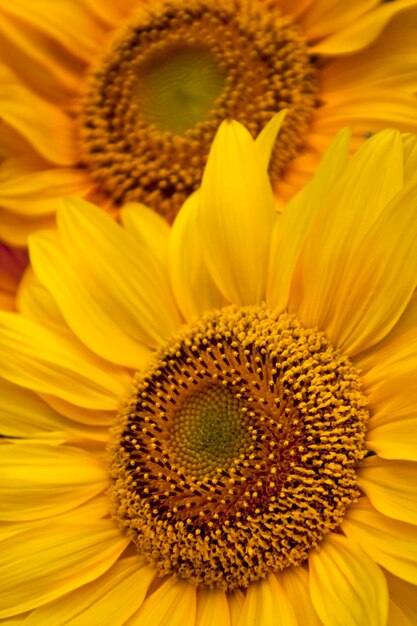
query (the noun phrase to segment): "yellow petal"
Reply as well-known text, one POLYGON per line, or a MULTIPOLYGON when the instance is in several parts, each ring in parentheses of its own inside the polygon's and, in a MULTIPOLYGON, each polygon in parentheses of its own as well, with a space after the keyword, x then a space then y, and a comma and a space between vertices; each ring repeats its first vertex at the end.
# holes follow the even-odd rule
POLYGON ((266 171, 268 171, 271 155, 274 145, 287 113, 286 109, 274 115, 268 123, 264 127, 256 138, 255 143, 261 162, 266 171))
POLYGON ((404 164, 404 177, 406 182, 410 181, 415 174, 417 167, 417 137, 413 134, 403 134, 402 136, 404 148, 405 163, 404 164))
POLYGON ((390 461, 373 456, 365 459, 360 466, 357 472, 360 479, 360 486, 366 494, 373 505, 378 511, 389 517, 417 525, 417 463, 396 460, 390 461))
POLYGON ((51 42, 38 31, 34 31, 30 26, 17 21, 12 16, 5 14, 0 6, 1 17, 0 22, 0 55, 2 59, 7 59, 7 64, 16 75, 20 77, 25 84, 44 98, 63 107, 68 107, 72 98, 76 96, 80 82, 80 72, 83 68, 79 62, 70 62, 64 52, 60 50, 60 55, 51 51, 51 42))
MULTIPOLYGON (((415 413, 415 408, 417 404, 417 388, 411 392, 407 389, 407 394, 403 394, 406 406, 400 406, 397 412, 398 417, 389 413, 389 412, 378 415, 379 418, 384 418, 388 421, 379 425, 376 417, 371 419, 367 433, 367 445, 368 449, 374 451, 383 458, 388 459, 395 459, 409 461, 417 461, 417 417, 415 413)), ((401 387, 402 391, 407 387, 401 387)))
POLYGON ((331 341, 351 356, 377 343, 393 328, 407 306, 417 284, 417 257, 415 245, 417 230, 414 202, 417 184, 409 185, 397 193, 402 175, 402 145, 395 133, 385 132, 376 137, 374 159, 365 163, 356 157, 369 153, 365 147, 350 161, 356 166, 361 163, 366 173, 357 171, 358 178, 353 177, 345 183, 340 200, 334 207, 326 222, 313 229, 307 242, 299 269, 301 285, 294 292, 294 307, 307 325, 324 329, 331 341), (379 171, 384 153, 388 160, 392 157, 390 182, 384 183, 379 171), (391 147, 390 156, 385 152, 390 143, 391 147), (342 197, 350 192, 350 199, 342 197), (368 204, 361 204, 366 199, 368 204))
POLYGON ((205 262, 198 232, 198 225, 196 221, 199 202, 199 192, 195 192, 186 201, 179 212, 171 230, 169 242, 169 268, 173 290, 180 310, 187 321, 191 321, 206 311, 224 306, 227 302, 216 286, 209 272, 205 262))
POLYGON ((76 342, 76 338, 55 332, 39 324, 16 314, 0 312, 0 373, 11 382, 36 391, 54 395, 82 407, 97 409, 116 410, 131 380, 121 369, 108 364, 89 352, 76 342))
POLYGON ((383 574, 379 567, 371 560, 359 545, 343 536, 331 533, 327 535, 319 550, 312 552, 309 558, 310 576, 310 589, 313 604, 324 626, 356 626, 360 625, 375 626, 385 626, 388 612, 388 595, 386 582, 383 574))
POLYGON ((417 527, 385 516, 380 513, 372 506, 367 498, 363 498, 350 507, 342 524, 341 528, 352 541, 358 541, 371 558, 393 574, 413 584, 417 584, 417 554, 416 550, 417 534, 417 527))
POLYGON ((1 445, 0 470, 0 519, 7 521, 28 520, 47 517, 75 508, 104 490, 108 485, 107 473, 103 464, 92 455, 77 448, 33 441, 20 441, 1 445))
POLYGON ((238 589, 228 594, 228 598, 230 617, 230 622, 231 626, 237 626, 241 615, 244 602, 244 593, 238 589))
POLYGON ((310 626, 321 626, 321 623, 313 606, 310 594, 309 586, 308 573, 303 567, 298 566, 287 568, 277 577, 290 601, 297 618, 299 626, 307 625, 310 626))
POLYGON ((65 626, 92 626, 96 624, 108 624, 112 626, 123 626, 132 615, 141 605, 148 589, 155 575, 155 568, 144 566, 138 556, 118 560, 107 572, 95 580, 53 602, 39 608, 32 612, 25 622, 26 626, 35 626, 51 624, 65 624, 65 626))
POLYGON ((145 600, 142 607, 127 625, 138 626, 142 625, 151 626, 190 626, 195 626, 196 612, 196 589, 191 583, 169 579, 145 600))
POLYGON ((129 334, 121 322, 123 316, 118 312, 117 301, 112 306, 110 301, 105 307, 86 284, 86 275, 76 271, 65 254, 59 240, 52 231, 34 234, 30 239, 30 257, 37 276, 53 295, 67 324, 73 331, 90 349, 101 357, 113 363, 135 369, 140 369, 149 361, 150 351, 143 343, 129 334))
POLYGON ((0 592, 0 618, 6 618, 40 606, 57 598, 97 578, 108 570, 120 556, 128 543, 128 539, 122 536, 111 520, 96 520, 95 522, 87 521, 76 526, 56 521, 53 526, 48 522, 17 534, 3 541, 1 546, 2 556, 0 567, 0 577, 2 581, 0 592))
POLYGON ((133 235, 137 244, 142 251, 145 247, 154 257, 156 262, 164 269, 167 267, 168 243, 170 232, 170 228, 166 221, 156 212, 139 203, 131 202, 123 206, 120 212, 121 221, 125 229, 133 235))
POLYGON ((126 17, 132 10, 132 5, 131 0, 120 0, 116 3, 112 0, 85 0, 85 5, 89 7, 99 18, 107 22, 113 29, 116 22, 122 18, 126 17))
POLYGON ((195 626, 214 626, 212 625, 230 626, 230 615, 228 599, 224 591, 217 589, 206 589, 202 588, 197 590, 197 608, 195 626))
POLYGON ((362 19, 361 16, 375 6, 375 0, 353 0, 347 3, 342 0, 315 0, 308 5, 300 19, 304 31, 306 32, 310 41, 321 40, 326 37, 337 33, 345 27, 362 19))
POLYGON ((50 292, 39 280, 33 271, 32 267, 28 267, 19 285, 18 291, 16 295, 16 309, 25 317, 56 329, 56 330, 66 332, 68 327, 57 305, 50 292))
POLYGON ((357 146, 364 144, 364 140, 368 133, 375 133, 386 128, 395 128, 404 132, 417 132, 417 120, 414 115, 415 107, 415 97, 413 93, 409 93, 405 90, 395 89, 383 85, 367 89, 361 87, 346 89, 326 94, 326 103, 316 111, 314 118, 314 131, 316 135, 321 135, 326 142, 342 127, 348 124, 352 127, 357 146))
POLYGON ((109 428, 114 424, 114 410, 112 411, 90 409, 78 406, 52 395, 44 393, 39 393, 39 395, 47 404, 61 415, 73 420, 78 424, 84 424, 90 427, 99 428, 103 426, 108 438, 108 434, 109 428))
POLYGON ((46 229, 54 227, 54 220, 52 215, 32 218, 28 216, 23 220, 20 216, 13 212, 4 210, 0 208, 0 238, 13 246, 22 247, 27 247, 28 241, 28 237, 33 231, 46 229))
POLYGON ((0 378, 0 417, 2 434, 9 437, 34 437, 54 432, 57 433, 63 429, 63 425, 60 420, 60 416, 41 400, 37 395, 30 391, 0 378))
POLYGON ((267 290, 267 302, 271 307, 286 308, 288 301, 288 296, 295 266, 301 250, 313 222, 329 191, 337 179, 347 160, 350 137, 350 129, 344 129, 335 138, 322 160, 313 179, 290 201, 277 221, 272 235, 267 290))
POLYGON ((84 196, 93 188, 92 180, 82 170, 60 168, 45 171, 29 172, 22 171, 21 175, 0 179, 0 203, 6 208, 22 215, 41 216, 55 212, 60 199, 67 195, 73 195, 84 196))
POLYGON ((48 439, 70 441, 81 438, 104 442, 108 441, 108 429, 114 420, 114 416, 112 412, 105 426, 101 425, 96 413, 90 418, 89 423, 79 422, 80 412, 83 417, 81 407, 76 407, 76 417, 78 421, 68 419, 54 409, 45 401, 33 392, 0 378, 0 413, 1 431, 3 435, 8 437, 48 439))
POLYGON ((374 86, 395 89, 404 89, 414 92, 417 84, 417 51, 415 33, 417 22, 417 6, 407 11, 398 13, 389 23, 385 29, 382 37, 378 37, 371 45, 360 51, 353 57, 351 55, 332 58, 331 62, 320 70, 320 82, 324 93, 336 91, 346 91, 347 86, 356 88, 360 86, 366 92, 371 93, 374 86))
MULTIPOLYGON (((85 424, 68 419, 56 411, 37 395, 29 390, 9 382, 3 378, 0 378, 0 410, 1 432, 7 437, 23 437, 72 441, 76 439, 91 439, 97 441, 107 442, 109 437, 108 429, 114 418, 113 414, 106 427, 100 426, 100 420, 90 420, 90 424, 85 424)), ((78 413, 81 407, 77 407, 78 413)))
MULTIPOLYGON (((415 7, 415 0, 403 0, 400 2, 395 2, 383 3, 373 11, 369 11, 358 19, 346 22, 346 27, 314 45, 311 49, 312 54, 327 55, 344 54, 361 49, 368 45, 380 35, 389 22, 398 12, 415 7)), ((356 10, 358 16, 368 8, 375 6, 375 2, 368 0, 364 3, 359 0, 354 0, 354 2, 349 2, 347 6, 348 11, 351 4, 356 10)), ((334 3, 336 10, 343 6, 347 5, 340 0, 334 3)), ((327 0, 321 3, 326 7, 330 4, 327 0)))
POLYGON ((75 141, 75 130, 69 117, 58 108, 37 96, 20 84, 7 68, 0 66, 0 115, 4 122, 19 132, 33 147, 41 155, 47 160, 57 165, 66 166, 75 164, 78 159, 75 141))
POLYGON ((276 219, 274 199, 268 176, 254 141, 248 131, 237 122, 225 121, 221 125, 213 142, 202 181, 199 210, 199 230, 202 234, 201 242, 208 267, 217 286, 227 300, 239 304, 258 303, 265 298, 265 284, 271 231, 276 219))
MULTIPOLYGON (((406 617, 407 617, 409 626, 414 626, 417 622, 417 586, 413 585, 404 581, 385 570, 385 575, 387 580, 390 597, 392 600, 406 617)), ((388 626, 397 626, 394 622, 388 626)))
POLYGON ((413 623, 408 620, 408 619, 397 605, 393 602, 390 597, 389 606, 389 612, 387 626, 413 626, 413 623))
POLYGON ((53 40, 54 44, 58 44, 76 56, 87 62, 93 61, 100 45, 103 41, 105 32, 100 22, 91 15, 83 3, 79 3, 75 12, 72 0, 62 0, 52 3, 47 0, 37 0, 36 5, 28 0, 16 0, 12 3, 2 3, 1 11, 16 19, 16 23, 23 22, 53 40))
POLYGON ((237 626, 253 626, 255 623, 263 626, 298 626, 298 622, 295 613, 285 592, 274 575, 270 575, 267 579, 252 584, 247 588, 241 615, 237 626))
POLYGON ((139 254, 137 245, 133 236, 124 230, 102 211, 93 205, 79 199, 65 199, 57 214, 57 224, 62 243, 73 270, 79 273, 83 284, 100 307, 115 318, 117 322, 133 340, 144 343, 150 347, 156 347, 178 328, 180 320, 170 287, 168 275, 162 275, 151 248, 141 249, 139 254))

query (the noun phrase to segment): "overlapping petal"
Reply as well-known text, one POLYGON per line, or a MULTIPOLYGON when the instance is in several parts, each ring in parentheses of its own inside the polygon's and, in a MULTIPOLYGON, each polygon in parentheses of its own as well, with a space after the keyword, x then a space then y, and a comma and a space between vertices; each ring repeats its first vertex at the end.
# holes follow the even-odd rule
POLYGON ((415 585, 417 584, 417 557, 415 547, 417 539, 417 526, 398 521, 383 515, 376 510, 365 497, 358 502, 350 508, 341 527, 350 540, 359 542, 363 548, 374 561, 398 577, 415 585))
POLYGON ((359 545, 340 535, 328 534, 319 550, 312 553, 309 558, 310 578, 310 589, 313 604, 324 626, 356 626, 360 624, 367 624, 371 626, 385 626, 388 612, 388 594, 386 582, 383 573, 374 562, 359 545))

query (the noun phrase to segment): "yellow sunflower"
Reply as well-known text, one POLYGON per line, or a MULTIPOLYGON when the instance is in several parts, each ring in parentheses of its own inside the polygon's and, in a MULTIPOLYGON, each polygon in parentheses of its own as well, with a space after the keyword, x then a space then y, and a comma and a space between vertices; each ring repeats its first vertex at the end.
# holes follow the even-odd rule
POLYGON ((281 119, 278 115, 255 140, 238 122, 224 122, 216 136, 200 189, 187 200, 171 227, 153 211, 133 202, 121 210, 122 226, 84 200, 65 200, 57 212, 57 229, 31 235, 30 254, 34 275, 25 279, 19 294, 19 313, 0 312, 0 405, 3 433, 0 486, 1 552, 0 619, 27 625, 226 626, 413 626, 417 621, 417 359, 417 260, 415 215, 417 139, 391 130, 376 134, 348 161, 349 132, 343 130, 332 144, 313 179, 278 216, 266 169, 281 119))
POLYGON ((6 156, 0 175, 0 239, 25 247, 28 233, 50 225, 60 196, 76 195, 99 203, 115 213, 127 201, 141 201, 171 220, 187 196, 198 187, 213 135, 223 119, 237 119, 255 136, 277 110, 290 109, 272 157, 270 172, 279 198, 289 198, 312 175, 332 136, 344 125, 353 126, 354 149, 372 133, 387 126, 417 133, 416 98, 417 0, 386 2, 374 0, 161 0, 57 0, 53 2, 26 0, 0 0, 0 119, 0 155, 6 156))

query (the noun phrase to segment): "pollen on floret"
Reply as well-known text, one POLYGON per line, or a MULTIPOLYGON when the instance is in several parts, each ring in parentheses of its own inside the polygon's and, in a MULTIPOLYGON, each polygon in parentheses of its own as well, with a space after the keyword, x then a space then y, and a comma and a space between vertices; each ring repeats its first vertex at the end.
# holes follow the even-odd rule
POLYGON ((359 375, 346 356, 337 351, 320 331, 304 328, 294 316, 272 311, 261 305, 238 308, 231 307, 210 313, 194 325, 186 328, 160 351, 149 371, 137 375, 130 398, 120 417, 111 454, 113 512, 121 527, 126 530, 139 551, 163 574, 176 575, 198 585, 226 589, 243 588, 271 573, 302 563, 328 532, 338 528, 348 507, 360 495, 355 469, 365 455, 364 437, 368 413, 359 375))

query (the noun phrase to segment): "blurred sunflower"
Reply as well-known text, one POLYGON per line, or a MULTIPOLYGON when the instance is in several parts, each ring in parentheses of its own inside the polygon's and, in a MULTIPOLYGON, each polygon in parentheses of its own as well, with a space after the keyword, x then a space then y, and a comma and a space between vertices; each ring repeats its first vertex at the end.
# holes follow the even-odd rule
POLYGON ((235 122, 224 122, 216 136, 200 189, 185 202, 172 226, 143 205, 132 203, 121 210, 122 227, 87 201, 65 200, 57 212, 57 230, 31 235, 30 254, 35 276, 26 278, 19 293, 19 313, 0 312, 0 347, 2 432, 11 438, 2 442, 0 490, 1 587, 0 618, 31 626, 44 624, 158 626, 268 626, 412 626, 417 621, 417 375, 417 298, 417 222, 415 218, 417 139, 391 130, 376 134, 348 161, 349 132, 342 131, 328 150, 313 180, 277 216, 267 168, 281 114, 254 141, 247 129, 235 122))
POLYGON ((70 194, 90 199, 114 212, 127 201, 140 201, 171 220, 187 196, 198 187, 210 144, 221 120, 229 118, 241 121, 254 137, 277 110, 290 109, 272 157, 270 173, 280 198, 288 198, 311 176, 336 130, 347 124, 353 127, 355 149, 369 134, 386 127, 417 132, 416 102, 417 0, 385 2, 378 0, 173 0, 150 2, 141 0, 58 0, 54 2, 25 0, 0 0, 0 85, 0 153, 6 156, 0 175, 0 239, 25 247, 28 233, 51 224, 59 197, 70 194))

